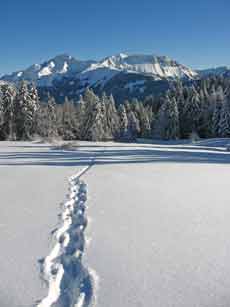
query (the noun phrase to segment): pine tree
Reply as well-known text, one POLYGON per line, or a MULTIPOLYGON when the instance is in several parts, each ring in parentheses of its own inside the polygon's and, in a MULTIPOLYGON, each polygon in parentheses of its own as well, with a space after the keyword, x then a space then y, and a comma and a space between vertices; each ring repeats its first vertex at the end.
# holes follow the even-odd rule
POLYGON ((6 139, 14 140, 16 137, 15 117, 14 108, 16 91, 15 90, 12 86, 5 84, 4 84, 1 89, 1 102, 2 100, 1 107, 1 138, 6 139))
POLYGON ((4 140, 5 138, 3 128, 4 121, 3 112, 3 105, 2 92, 0 87, 0 140, 4 140))
POLYGON ((108 130, 109 138, 112 139, 116 139, 119 135, 119 118, 115 104, 114 98, 111 94, 110 96, 106 101, 106 117, 108 130))
POLYGON ((85 93, 83 97, 84 105, 84 117, 82 120, 82 130, 81 134, 83 139, 88 140, 92 140, 92 128, 94 124, 95 118, 100 109, 98 105, 99 105, 99 99, 94 93, 91 89, 88 88, 85 93))
POLYGON ((73 102, 68 100, 68 98, 65 98, 65 101, 62 107, 62 113, 61 134, 65 140, 74 140, 78 138, 79 138, 79 122, 77 118, 76 109, 76 108, 73 102))
POLYGON ((104 133, 103 116, 103 112, 102 105, 100 101, 97 101, 94 105, 94 107, 92 111, 92 117, 93 119, 92 124, 89 129, 88 131, 87 140, 96 141, 100 141, 104 140, 104 133))
POLYGON ((47 124, 47 131, 46 133, 47 137, 52 138, 54 138, 58 136, 57 123, 56 105, 55 99, 53 97, 49 96, 48 98, 47 107, 47 118, 46 116, 47 124))
POLYGON ((182 117, 181 115, 180 120, 181 118, 180 125, 181 129, 182 137, 187 137, 192 133, 197 133, 199 129, 199 123, 201 115, 201 106, 200 99, 199 95, 196 90, 192 88, 189 94, 189 95, 185 101, 182 117))
POLYGON ((100 119, 100 124, 102 128, 102 135, 100 136, 101 140, 108 140, 112 139, 111 131, 110 131, 107 118, 107 110, 108 98, 105 93, 103 93, 99 103, 100 119))
POLYGON ((128 121, 127 136, 129 140, 135 140, 140 132, 140 126, 139 121, 136 116, 134 112, 133 111, 129 111, 129 113, 127 115, 128 121))
POLYGON ((128 138, 128 120, 125 107, 122 103, 121 105, 119 105, 118 111, 120 122, 120 138, 125 140, 126 139, 128 138))
POLYGON ((30 139, 34 131, 34 125, 35 115, 38 109, 38 97, 36 89, 32 86, 30 90, 29 91, 28 84, 24 81, 22 81, 19 87, 16 97, 14 107, 15 122, 17 139, 22 139, 27 140, 25 139, 30 139))
POLYGON ((140 130, 139 122, 137 118, 135 113, 134 113, 132 109, 133 109, 133 104, 131 104, 127 99, 124 103, 125 108, 126 112, 127 119, 128 121, 126 137, 127 140, 134 140, 137 136, 140 130))
POLYGON ((219 128, 218 133, 220 137, 230 137, 230 101, 226 100, 225 100, 222 106, 220 115, 219 128))
POLYGON ((212 134, 214 137, 218 137, 219 135, 220 129, 220 125, 221 111, 225 97, 224 96, 223 88, 221 87, 220 86, 217 92, 216 99, 216 100, 214 103, 215 105, 213 114, 212 119, 212 134))
POLYGON ((155 134, 156 136, 167 140, 171 139, 175 139, 179 138, 179 115, 177 103, 175 99, 176 98, 169 98, 169 96, 166 96, 164 102, 159 111, 158 122, 157 120, 155 134))
POLYGON ((140 130, 139 133, 140 137, 144 138, 148 138, 151 137, 151 121, 153 117, 153 115, 150 109, 145 108, 141 102, 136 102, 135 107, 136 114, 139 121, 140 130))
POLYGON ((40 105, 39 100, 38 92, 36 87, 35 84, 32 84, 30 87, 29 92, 30 100, 30 104, 29 102, 28 107, 30 111, 32 123, 31 130, 31 134, 33 134, 37 133, 38 129, 37 122, 37 118, 39 110, 40 105))
POLYGON ((83 98, 81 94, 79 100, 76 104, 76 116, 78 120, 79 132, 79 139, 84 139, 85 128, 84 126, 86 118, 86 103, 83 98))

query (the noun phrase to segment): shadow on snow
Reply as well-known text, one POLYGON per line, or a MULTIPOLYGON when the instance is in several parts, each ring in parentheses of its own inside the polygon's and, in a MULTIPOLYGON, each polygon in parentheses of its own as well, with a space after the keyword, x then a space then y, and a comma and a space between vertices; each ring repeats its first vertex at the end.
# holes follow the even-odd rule
POLYGON ((29 151, 21 152, 11 151, 0 153, 0 165, 5 165, 12 166, 16 165, 53 166, 83 166, 87 165, 91 162, 92 157, 96 157, 94 163, 95 165, 118 164, 155 163, 154 162, 168 163, 170 162, 181 163, 203 163, 226 164, 230 163, 230 153, 223 148, 218 148, 202 146, 180 146, 140 145, 136 144, 134 148, 133 144, 125 144, 127 145, 115 146, 100 146, 94 148, 93 146, 79 146, 78 150, 74 151, 54 150, 52 148, 48 148, 41 152, 29 151))

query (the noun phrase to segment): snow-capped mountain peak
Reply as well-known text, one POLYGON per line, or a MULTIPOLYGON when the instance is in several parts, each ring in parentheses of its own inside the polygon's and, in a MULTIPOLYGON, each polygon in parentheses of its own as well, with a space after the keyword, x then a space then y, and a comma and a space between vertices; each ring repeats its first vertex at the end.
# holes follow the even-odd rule
POLYGON ((166 78, 173 78, 171 79, 180 78, 187 78, 192 79, 196 77, 197 73, 186 67, 172 60, 168 57, 164 56, 146 55, 140 54, 129 55, 122 53, 120 54, 111 56, 104 59, 95 64, 91 65, 87 70, 87 72, 98 69, 106 68, 119 71, 151 75, 157 79, 166 78))
POLYGON ((95 61, 82 61, 78 60, 71 56, 67 54, 61 54, 41 64, 35 64, 24 70, 12 73, 13 74, 3 76, 2 79, 8 81, 13 82, 17 82, 22 80, 26 80, 32 82, 34 82, 40 86, 52 86, 52 84, 55 79, 59 79, 65 76, 69 76, 75 74, 77 74, 81 72, 91 65, 95 61))
POLYGON ((117 73, 121 72, 136 73, 151 76, 157 80, 162 79, 168 79, 185 78, 192 79, 197 77, 197 72, 196 72, 185 66, 180 64, 166 56, 149 55, 141 54, 133 54, 129 55, 125 53, 121 53, 119 54, 110 56, 105 58, 100 61, 80 61, 67 54, 61 54, 41 64, 35 64, 24 70, 13 73, 11 75, 7 75, 2 78, 4 80, 15 82, 19 81, 23 79, 37 83, 40 86, 51 86, 53 81, 53 80, 62 78, 63 76, 68 77, 73 75, 77 78, 82 79, 90 79, 93 83, 95 78, 95 82, 98 82, 98 73, 100 78, 107 79, 117 73))
MULTIPOLYGON (((154 90, 156 81, 162 82, 159 88, 167 88, 170 80, 185 79, 191 80, 198 78, 198 73, 185 66, 180 64, 166 56, 159 56, 152 54, 148 55, 144 54, 134 54, 121 53, 104 58, 99 61, 81 61, 67 54, 61 54, 41 64, 35 64, 26 69, 2 77, 2 80, 17 83, 22 80, 36 83, 37 86, 45 91, 48 87, 57 93, 57 97, 62 97, 67 96, 72 97, 76 97, 84 92, 87 87, 92 87, 98 92, 106 91, 110 93, 129 96, 131 94, 135 96, 144 95, 154 90)), ((156 85, 158 91, 159 86, 156 85)))

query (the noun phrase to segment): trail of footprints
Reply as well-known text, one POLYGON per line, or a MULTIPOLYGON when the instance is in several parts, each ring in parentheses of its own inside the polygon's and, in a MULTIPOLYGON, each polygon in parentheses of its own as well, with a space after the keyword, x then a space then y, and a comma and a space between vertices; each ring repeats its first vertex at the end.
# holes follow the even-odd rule
POLYGON ((84 232, 87 225, 86 211, 87 191, 87 185, 79 179, 80 175, 76 175, 69 178, 69 193, 67 201, 63 204, 63 210, 61 216, 61 222, 62 226, 55 232, 55 245, 50 254, 45 259, 41 261, 41 270, 43 279, 45 280, 49 288, 47 297, 38 303, 37 307, 85 307, 90 306, 93 299, 93 281, 88 270, 83 266, 82 261, 85 245, 85 237, 84 232))

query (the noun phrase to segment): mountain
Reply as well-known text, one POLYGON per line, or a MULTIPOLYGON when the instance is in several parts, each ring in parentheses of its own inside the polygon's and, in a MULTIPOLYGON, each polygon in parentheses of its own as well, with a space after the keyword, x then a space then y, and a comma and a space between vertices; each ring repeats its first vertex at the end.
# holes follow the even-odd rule
POLYGON ((178 80, 193 80, 198 78, 198 73, 185 66, 180 64, 166 56, 162 56, 138 54, 131 55, 120 53, 120 54, 107 57, 99 61, 82 61, 66 54, 60 55, 41 64, 35 64, 24 70, 15 72, 9 75, 2 76, 1 80, 16 83, 22 80, 33 82, 37 85, 42 96, 49 91, 59 100, 63 100, 64 95, 74 99, 84 92, 87 87, 92 87, 98 94, 105 90, 108 94, 112 93, 119 100, 132 97, 139 97, 168 89, 171 81, 178 80))
POLYGON ((119 54, 119 55, 108 57, 104 59, 97 63, 93 64, 83 72, 81 78, 85 79, 85 75, 93 82, 100 80, 104 77, 107 79, 111 77, 120 72, 135 73, 152 76, 156 80, 168 79, 185 78, 192 79, 196 77, 197 73, 186 67, 176 62, 165 56, 143 55, 135 55, 119 54), (98 74, 94 72, 101 72, 98 74), (90 76, 93 75, 93 78, 90 76))
POLYGON ((96 61, 82 61, 78 60, 73 57, 66 54, 56 56, 48 61, 41 64, 35 64, 24 70, 18 71, 11 74, 3 76, 1 79, 5 81, 16 83, 22 80, 26 80, 30 82, 33 82, 39 86, 52 86, 53 81, 60 79, 66 76, 76 75, 88 68, 92 64, 96 61))
POLYGON ((197 70, 197 73, 202 77, 215 76, 219 76, 230 77, 230 67, 226 66, 221 66, 219 67, 213 68, 201 70, 197 70))

